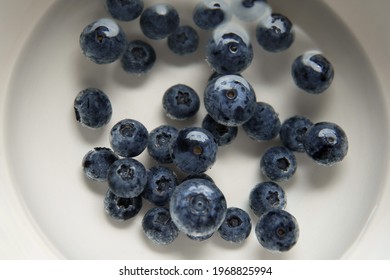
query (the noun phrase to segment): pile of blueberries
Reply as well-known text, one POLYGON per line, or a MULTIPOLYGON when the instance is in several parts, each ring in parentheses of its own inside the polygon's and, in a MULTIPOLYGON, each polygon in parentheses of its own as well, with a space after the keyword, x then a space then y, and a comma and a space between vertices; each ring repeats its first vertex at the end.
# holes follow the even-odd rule
MULTIPOLYGON (((219 147, 229 145, 236 137, 239 126, 254 141, 267 141, 279 136, 283 145, 272 147, 266 150, 260 161, 260 169, 269 180, 256 185, 249 194, 249 206, 258 218, 255 229, 256 237, 262 246, 271 251, 283 252, 292 248, 298 240, 299 228, 295 217, 285 210, 286 202, 285 192, 277 182, 288 180, 295 174, 297 164, 294 152, 305 153, 317 163, 326 166, 338 163, 346 156, 348 149, 347 135, 337 124, 328 122, 312 123, 307 117, 296 115, 282 122, 271 105, 257 101, 253 87, 241 74, 251 63, 254 54, 249 37, 231 22, 232 17, 248 21, 256 21, 256 41, 267 51, 276 53, 288 49, 294 41, 295 36, 293 25, 286 16, 272 12, 267 0, 242 0, 220 1, 203 0, 198 3, 193 12, 193 21, 197 28, 210 31, 211 36, 205 48, 206 61, 213 71, 205 87, 203 102, 207 112, 200 127, 187 127, 179 130, 170 125, 162 125, 149 132, 142 123, 133 119, 124 119, 116 123, 110 131, 110 148, 102 147, 95 148, 87 153, 82 160, 83 171, 89 179, 101 182, 107 182, 109 187, 104 200, 105 212, 113 218, 122 221, 132 218, 138 214, 144 198, 155 205, 144 216, 142 222, 143 233, 156 244, 170 244, 182 232, 192 239, 202 241, 210 237, 217 231, 225 241, 242 243, 251 233, 252 224, 249 214, 241 208, 228 207, 223 192, 205 172, 214 165, 219 147), (158 165, 148 169, 134 158, 146 150, 158 165), (187 175, 181 182, 170 165, 187 175)), ((143 40, 129 41, 117 21, 130 21, 138 18, 142 32, 148 39, 159 40, 166 39, 169 49, 177 55, 188 55, 197 50, 199 43, 198 33, 193 26, 181 26, 178 11, 170 4, 153 4, 145 8, 142 0, 106 0, 106 8, 113 18, 98 19, 85 27, 80 36, 80 44, 83 54, 90 60, 98 64, 107 64, 119 60, 124 71, 135 74, 145 74, 153 68, 156 57, 153 47, 143 40)), ((298 87, 310 94, 321 94, 331 85, 334 74, 333 66, 320 52, 307 52, 296 58, 291 68, 292 78, 298 87)), ((96 88, 86 88, 75 97, 74 106, 77 121, 87 128, 97 129, 109 123, 112 113, 111 101, 104 92, 96 88)), ((184 120, 196 115, 202 102, 197 94, 189 85, 177 84, 166 90, 162 98, 163 107, 168 117, 175 120, 184 120)))

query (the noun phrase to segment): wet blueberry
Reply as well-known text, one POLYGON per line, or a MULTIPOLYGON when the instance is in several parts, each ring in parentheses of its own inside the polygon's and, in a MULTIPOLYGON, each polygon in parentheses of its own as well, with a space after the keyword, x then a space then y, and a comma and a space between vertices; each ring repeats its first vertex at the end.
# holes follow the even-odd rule
POLYGON ((136 160, 131 158, 125 158, 115 161, 110 167, 108 173, 107 179, 110 190, 116 195, 120 197, 127 198, 135 197, 141 195, 144 189, 148 179, 147 172, 143 164, 136 160))
POLYGON ((246 36, 234 31, 224 30, 226 29, 222 27, 215 30, 213 35, 206 45, 206 59, 213 70, 221 74, 237 74, 242 72, 251 64, 253 57, 253 50, 249 38, 246 36))
POLYGON ((141 15, 142 12, 144 7, 144 3, 143 0, 106 0, 106 5, 107 9, 113 18, 123 21, 131 21, 137 18, 141 15))
POLYGON ((285 120, 282 124, 279 135, 282 142, 284 146, 285 146, 291 150, 297 152, 304 152, 303 139, 305 135, 308 130, 313 124, 308 118, 300 115, 296 115, 285 120))
POLYGON ((330 122, 321 122, 315 124, 309 128, 303 139, 303 143, 305 151, 314 161, 322 165, 329 166, 333 165, 343 160, 347 154, 348 150, 348 139, 346 134, 342 128, 338 125, 334 123, 330 122))
POLYGON ((140 26, 143 33, 148 38, 157 40, 166 38, 171 34, 178 28, 180 21, 179 15, 175 8, 168 4, 154 4, 143 11, 140 18, 140 26))
POLYGON ((283 146, 276 146, 270 148, 266 150, 261 159, 260 163, 260 167, 263 174, 268 178, 273 181, 285 181, 291 178, 295 174, 297 167, 297 162, 295 156, 292 151, 287 148, 283 146))
POLYGON ((200 100, 198 95, 196 91, 192 88, 186 85, 182 84, 177 84, 167 89, 163 96, 162 103, 167 116, 172 119, 179 120, 184 120, 192 117, 199 111, 200 105, 200 100))
POLYGON ((93 88, 87 88, 79 93, 76 97, 74 101, 74 107, 76 119, 80 124, 86 127, 93 128, 98 128, 102 127, 108 123, 111 119, 112 115, 112 106, 110 101, 108 97, 104 92, 99 89, 93 88))
POLYGON ((295 83, 298 87, 306 92, 314 94, 318 94, 323 92, 330 87, 334 77, 334 69, 332 65, 326 57, 321 54, 314 52, 308 52, 303 55, 298 56, 294 61, 292 65, 291 71, 293 79, 295 83))
POLYGON ((198 3, 195 8, 193 12, 193 20, 196 25, 200 28, 206 30, 210 30, 214 29, 222 23, 226 21, 230 18, 230 11, 229 7, 225 1, 217 0, 218 1, 203 0, 198 3))
POLYGON ((231 3, 232 10, 235 16, 239 18, 240 20, 245 21, 254 21, 259 20, 264 17, 270 14, 271 14, 271 7, 268 5, 266 0, 232 0, 231 3))
POLYGON ((104 201, 104 208, 106 213, 111 217, 115 219, 120 221, 124 221, 134 217, 138 214, 142 207, 142 197, 140 196, 129 198, 118 197, 118 196, 114 194, 111 190, 108 190, 105 196, 104 201))
POLYGON ((218 231, 220 235, 224 240, 235 243, 240 243, 244 241, 249 235, 251 231, 252 227, 251 220, 247 212, 239 208, 233 207, 229 207, 231 208, 227 208, 226 215, 224 221, 219 228, 218 231))
POLYGON ((180 55, 184 55, 194 53, 198 48, 199 42, 199 38, 198 34, 196 30, 190 26, 185 25, 183 26, 179 26, 173 33, 168 36, 167 41, 168 46, 171 51, 176 54, 180 55))
POLYGON ((247 135, 252 139, 256 141, 267 141, 275 138, 279 133, 281 126, 281 124, 278 113, 276 113, 273 107, 267 103, 263 102, 257 102, 256 105, 255 111, 252 117, 246 122, 242 126, 247 135))
POLYGON ((179 233, 178 229, 171 219, 170 213, 168 209, 163 207, 154 207, 146 212, 144 216, 142 221, 142 225, 143 231, 147 238, 154 242, 156 244, 162 245, 166 245, 172 243, 177 237, 179 233))
POLYGON ((296 218, 286 211, 285 210, 275 209, 268 212, 261 216, 256 226, 255 231, 256 236, 260 244, 265 248, 270 251, 275 252, 284 252, 289 250, 297 243, 299 236, 299 227, 296 218))
POLYGON ((209 115, 217 122, 226 126, 237 126, 241 125, 250 119, 256 111, 256 96, 253 88, 244 78, 239 75, 224 75, 211 80, 205 89, 204 96, 204 105, 209 115))
POLYGON ((148 132, 144 125, 140 122, 136 120, 130 119, 124 119, 115 124, 112 128, 110 132, 110 143, 113 150, 119 155, 123 157, 134 157, 140 155, 145 149, 148 144, 148 132))
POLYGON ((260 216, 269 211, 275 209, 284 209, 287 203, 286 196, 283 188, 276 183, 271 181, 263 182, 256 185, 251 191, 249 197, 249 203, 250 207, 255 215, 260 217, 260 216))
POLYGON ((259 22, 256 28, 256 38, 259 45, 263 47, 266 51, 273 52, 279 52, 283 51, 287 49, 291 46, 295 39, 295 33, 291 21, 285 16, 281 14, 277 13, 272 13, 271 15, 266 17, 259 22))
POLYGON ((83 54, 92 61, 98 64, 107 64, 118 60, 125 50, 127 42, 125 33, 119 25, 112 19, 103 18, 93 22, 85 27, 80 35, 79 41, 83 54))
POLYGON ((177 137, 178 131, 175 127, 168 125, 162 125, 152 130, 149 134, 148 141, 147 150, 150 156, 159 163, 164 164, 172 163, 173 161, 170 152, 170 147, 174 139, 177 137))
POLYGON ((121 65, 125 72, 135 74, 144 74, 151 70, 155 63, 156 59, 156 54, 153 47, 145 41, 139 40, 135 40, 129 42, 125 51, 121 59, 121 65))
POLYGON ((107 180, 108 171, 110 166, 119 158, 111 149, 102 147, 97 147, 90 151, 83 157, 82 164, 84 174, 90 179, 101 182, 103 182, 107 180))
POLYGON ((176 166, 185 173, 192 174, 202 173, 209 169, 215 163, 218 149, 218 146, 212 134, 208 131, 202 128, 196 127, 188 127, 180 130, 177 137, 173 142, 171 146, 171 155, 176 166))
POLYGON ((217 122, 208 114, 207 114, 203 120, 202 123, 202 127, 210 132, 214 137, 219 147, 220 146, 224 146, 230 144, 236 137, 238 133, 238 128, 236 127, 230 126, 226 126, 217 122))
POLYGON ((226 201, 224 196, 220 189, 215 184, 208 180, 202 179, 191 179, 183 182, 177 186, 170 200, 170 212, 173 221, 179 229, 179 230, 188 235, 196 237, 209 235, 218 230, 225 218, 226 214, 226 201))
POLYGON ((148 179, 142 194, 143 197, 158 206, 164 206, 168 204, 171 196, 174 190, 178 183, 177 175, 170 169, 166 167, 160 166, 154 166, 148 170, 147 175, 148 175, 148 179))

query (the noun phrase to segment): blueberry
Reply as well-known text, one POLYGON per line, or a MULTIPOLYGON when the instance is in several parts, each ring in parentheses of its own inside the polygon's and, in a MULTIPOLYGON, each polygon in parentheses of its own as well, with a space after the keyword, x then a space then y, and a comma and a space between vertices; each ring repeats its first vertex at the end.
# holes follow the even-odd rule
POLYGON ((105 196, 104 201, 104 208, 106 213, 111 217, 115 219, 120 221, 124 221, 134 217, 138 214, 142 207, 142 197, 140 196, 130 198, 126 198, 120 197, 116 195, 110 190, 108 190, 105 196))
POLYGON ((177 237, 179 233, 178 229, 171 219, 170 213, 168 209, 163 207, 154 207, 146 212, 144 216, 142 221, 142 225, 143 231, 147 238, 154 242, 156 244, 162 245, 166 245, 172 243, 177 237))
POLYGON ((74 101, 74 107, 76 119, 82 125, 86 127, 93 128, 98 128, 102 127, 108 123, 111 119, 112 115, 112 106, 110 101, 108 97, 104 92, 99 89, 93 88, 88 88, 81 91, 76 97, 74 101))
POLYGON ((323 92, 330 87, 334 77, 334 69, 332 65, 326 57, 321 54, 314 52, 308 52, 304 54, 297 57, 294 61, 292 65, 291 71, 293 79, 295 83, 298 87, 306 92, 313 94, 319 94, 323 92))
POLYGON ((168 36, 167 41, 168 46, 171 51, 176 54, 180 55, 184 55, 194 53, 198 48, 199 42, 199 38, 198 34, 196 30, 190 26, 185 25, 183 26, 179 26, 173 33, 168 36))
POLYGON ((179 15, 174 7, 168 4, 156 4, 145 9, 141 15, 140 20, 140 26, 143 33, 148 38, 157 40, 166 38, 171 34, 178 28, 180 21, 179 15))
POLYGON ((196 237, 209 235, 218 230, 224 220, 226 213, 226 201, 224 196, 220 189, 215 184, 208 180, 202 179, 191 179, 183 182, 177 186, 170 200, 170 212, 173 221, 179 229, 179 230, 188 235, 196 237))
POLYGON ((130 158, 123 158, 116 161, 110 166, 107 179, 110 190, 116 195, 120 197, 127 198, 135 197, 141 195, 144 189, 148 179, 146 170, 142 163, 134 159, 130 158))
POLYGON ((147 182, 143 191, 142 196, 146 199, 158 206, 164 206, 168 204, 171 196, 174 190, 178 183, 178 180, 176 175, 172 170, 162 166, 154 166, 148 170, 147 175, 148 177, 147 182))
POLYGON ((214 31, 213 37, 208 42, 206 46, 206 60, 213 70, 221 74, 235 74, 240 73, 246 69, 251 64, 253 57, 253 50, 249 38, 243 35, 239 35, 240 32, 225 30, 225 28, 219 28, 214 31))
POLYGON ((271 12, 271 7, 268 5, 266 0, 233 0, 231 4, 232 10, 235 16, 241 20, 244 21, 253 21, 258 20, 266 15, 269 15, 271 12))
POLYGON ((213 233, 202 236, 196 236, 188 235, 188 234, 186 235, 189 239, 200 242, 207 240, 213 236, 214 232, 213 233))
POLYGON ((244 78, 238 75, 224 75, 212 80, 206 87, 204 94, 204 105, 209 115, 216 121, 221 124, 228 126, 237 126, 241 125, 250 119, 255 112, 256 106, 256 96, 253 88, 244 78))
POLYGON ((162 101, 163 107, 168 117, 175 120, 184 120, 192 117, 199 111, 200 105, 200 100, 198 95, 196 91, 192 88, 186 85, 182 84, 176 84, 165 91, 162 101))
POLYGON ((118 60, 125 50, 127 42, 125 33, 119 25, 114 20, 103 18, 93 22, 85 27, 80 35, 79 41, 83 54, 92 61, 98 64, 107 64, 118 60))
POLYGON ((255 215, 260 217, 260 216, 269 211, 275 209, 285 209, 287 202, 285 193, 282 187, 276 183, 271 181, 266 182, 262 182, 256 185, 251 191, 249 197, 249 203, 250 207, 255 215))
POLYGON ((295 156, 292 151, 287 148, 283 146, 276 146, 270 148, 266 150, 261 159, 260 163, 260 167, 262 172, 265 176, 271 180, 276 181, 285 181, 291 178, 295 174, 297 167, 297 162, 295 156))
POLYGON ((140 155, 145 149, 148 144, 148 132, 144 125, 140 122, 136 120, 130 119, 124 119, 115 124, 112 128, 110 132, 110 143, 113 150, 119 155, 123 157, 134 157, 140 155))
POLYGON ((299 235, 299 227, 296 218, 286 211, 284 210, 276 209, 268 212, 261 216, 256 225, 255 232, 257 238, 260 244, 265 248, 270 251, 275 252, 284 252, 289 250, 297 243, 299 235))
POLYGON ((217 122, 208 114, 207 114, 203 120, 202 123, 202 127, 210 132, 214 137, 219 147, 220 146, 224 146, 230 144, 236 137, 238 133, 238 128, 236 127, 230 126, 226 126, 217 122))
POLYGON ((307 154, 316 162, 322 165, 329 166, 333 165, 343 160, 347 154, 348 150, 348 139, 346 134, 342 128, 336 124, 331 122, 321 122, 315 124, 309 128, 303 139, 304 148, 307 154))
POLYGON ((199 173, 197 174, 192 174, 188 175, 182 179, 182 183, 183 182, 187 180, 194 179, 203 179, 208 180, 214 183, 215 183, 213 179, 208 175, 204 173, 199 173))
POLYGON ((279 135, 280 135, 280 139, 284 146, 285 146, 291 150, 297 152, 304 152, 303 139, 305 135, 308 130, 313 124, 308 118, 300 115, 296 115, 285 120, 282 124, 279 135))
POLYGON ((119 158, 111 149, 102 147, 97 147, 90 151, 83 157, 82 164, 84 174, 90 179, 101 182, 103 182, 107 180, 108 171, 110 166, 119 158))
POLYGON ((240 243, 244 241, 249 235, 252 229, 251 220, 247 212, 239 208, 233 207, 229 207, 231 208, 227 208, 226 215, 224 220, 222 224, 219 228, 218 231, 220 235, 224 240, 235 243, 240 243))
POLYGON ((278 113, 276 113, 273 107, 267 103, 263 102, 257 102, 255 112, 251 118, 246 122, 242 126, 247 135, 252 139, 256 141, 267 141, 275 138, 279 133, 281 126, 281 122, 278 113))
POLYGON ((283 51, 287 49, 291 46, 295 39, 295 34, 292 23, 287 17, 281 14, 276 13, 272 13, 272 14, 259 22, 256 28, 256 38, 259 45, 263 47, 266 51, 273 52, 279 52, 283 51))
POLYGON ((230 10, 228 5, 223 1, 219 0, 215 1, 203 0, 198 3, 195 7, 193 14, 193 20, 196 25, 200 28, 204 30, 210 30, 214 29, 222 23, 230 19, 230 10))
POLYGON ((176 166, 185 173, 192 174, 202 173, 209 169, 215 163, 218 147, 212 134, 203 128, 195 127, 188 127, 180 130, 177 137, 173 142, 171 146, 171 155, 176 166))
POLYGON ((139 40, 135 40, 129 42, 125 51, 121 59, 121 65, 125 72, 135 74, 144 74, 148 72, 154 65, 156 61, 156 54, 153 47, 145 41, 139 40))
POLYGON ((137 18, 141 15, 142 12, 144 7, 144 3, 143 0, 106 0, 106 5, 107 9, 113 18, 123 21, 131 21, 137 18))
POLYGON ((147 150, 150 156, 159 163, 164 164, 172 163, 173 161, 170 152, 170 147, 174 139, 177 137, 178 131, 175 127, 168 125, 162 125, 152 130, 149 134, 148 141, 147 150))

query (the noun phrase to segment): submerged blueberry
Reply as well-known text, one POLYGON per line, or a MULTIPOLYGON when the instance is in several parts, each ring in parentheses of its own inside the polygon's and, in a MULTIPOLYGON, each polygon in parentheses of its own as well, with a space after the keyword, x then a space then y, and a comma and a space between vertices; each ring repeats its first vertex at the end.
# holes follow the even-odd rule
POLYGON ((235 243, 240 243, 244 241, 249 235, 251 231, 252 227, 251 220, 247 212, 239 208, 235 207, 227 208, 226 215, 224 221, 219 228, 218 231, 220 235, 224 240, 235 243))
POLYGON ((268 182, 263 182, 256 185, 251 191, 249 197, 249 203, 250 207, 256 216, 260 216, 269 211, 275 209, 285 209, 287 201, 285 193, 281 186, 276 183, 271 181, 266 181, 268 182))
POLYGON ((204 93, 204 105, 209 115, 216 121, 221 124, 228 126, 237 126, 241 125, 250 119, 256 111, 256 96, 253 88, 244 78, 239 75, 224 75, 212 79, 207 86, 204 93))
POLYGON ((170 205, 170 212, 173 221, 179 229, 179 230, 188 235, 196 237, 209 235, 218 230, 223 222, 226 215, 226 201, 224 196, 220 189, 211 181, 203 179, 191 179, 183 182, 178 186, 176 188, 171 198, 170 205))
POLYGON ((155 207, 147 211, 142 220, 142 225, 143 231, 147 238, 157 244, 162 245, 166 245, 172 243, 177 237, 179 233, 178 229, 171 219, 169 209, 162 207, 155 207))
POLYGON ((171 145, 171 155, 176 166, 182 171, 189 174, 193 174, 202 173, 209 169, 215 163, 218 149, 218 146, 214 138, 210 132, 202 128, 196 127, 188 127, 180 130, 176 138, 171 145))
POLYGON ((194 53, 198 48, 199 42, 199 38, 198 34, 196 30, 190 26, 185 25, 183 26, 179 26, 173 33, 168 36, 167 41, 168 46, 171 51, 176 54, 180 55, 184 55, 194 53))
POLYGON ((286 211, 284 210, 276 209, 267 212, 263 215, 259 219, 255 229, 256 236, 260 244, 265 248, 270 251, 277 252, 284 252, 289 250, 297 243, 299 236, 299 227, 296 218, 286 211))
POLYGON ((79 42, 83 53, 90 60, 98 64, 107 64, 118 60, 125 50, 127 42, 125 33, 119 25, 112 19, 103 18, 93 22, 84 28, 80 36, 79 42))
POLYGON ((106 0, 106 5, 107 9, 113 18, 123 21, 131 21, 137 18, 141 15, 142 12, 144 7, 144 3, 143 0, 106 0))
POLYGON ((134 217, 138 214, 142 207, 142 197, 139 196, 130 198, 126 198, 120 197, 116 195, 110 190, 108 190, 105 196, 104 201, 104 207, 105 211, 110 217, 120 221, 124 221, 134 217))
POLYGON ((119 159, 118 157, 111 149, 102 147, 97 147, 87 153, 84 157, 82 161, 83 172, 88 178, 96 181, 103 182, 107 180, 108 172, 109 168, 115 161, 119 159))
POLYGON ((210 30, 214 29, 222 23, 226 21, 230 18, 230 12, 229 7, 225 1, 218 0, 214 1, 206 0, 201 0, 195 7, 193 14, 193 20, 196 25, 200 28, 206 30, 210 30))
POLYGON ((93 128, 98 128, 102 127, 108 123, 111 119, 112 115, 112 106, 110 101, 108 97, 104 92, 99 89, 93 88, 88 88, 81 91, 76 97, 74 101, 74 108, 77 121, 82 125, 86 127, 93 128))
POLYGON ((141 40, 135 40, 129 42, 125 51, 121 59, 121 65, 125 72, 135 74, 144 74, 148 72, 154 66, 156 59, 156 54, 152 46, 146 42, 141 40))

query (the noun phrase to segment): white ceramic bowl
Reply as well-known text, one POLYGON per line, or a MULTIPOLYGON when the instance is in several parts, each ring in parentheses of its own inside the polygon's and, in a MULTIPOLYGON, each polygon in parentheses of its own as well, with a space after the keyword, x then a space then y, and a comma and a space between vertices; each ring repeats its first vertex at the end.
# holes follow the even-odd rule
MULTIPOLYGON (((0 259, 265 259, 385 259, 390 257, 390 221, 388 169, 389 149, 389 78, 390 21, 387 15, 390 5, 387 0, 376 0, 374 4, 361 0, 289 0, 269 0, 274 10, 286 14, 296 25, 297 39, 292 48, 281 54, 267 54, 254 41, 255 61, 243 74, 255 88, 258 99, 272 104, 282 120, 294 114, 305 114, 315 122, 324 120, 336 122, 347 132, 350 144, 348 156, 340 165, 328 168, 316 165, 304 155, 298 155, 298 170, 293 179, 282 184, 286 191, 288 200, 287 210, 297 217, 301 231, 300 240, 291 251, 281 254, 269 253, 259 245, 253 232, 245 243, 238 246, 226 243, 216 234, 210 239, 201 243, 190 240, 182 235, 170 246, 156 246, 144 237, 141 228, 142 215, 151 205, 146 203, 139 216, 126 223, 116 223, 105 215, 102 204, 107 185, 88 182, 81 172, 81 158, 94 146, 108 146, 108 131, 115 122, 127 117, 138 119, 150 130, 165 122, 181 127, 185 125, 200 125, 204 107, 195 119, 182 123, 166 119, 161 109, 161 96, 165 89, 177 82, 190 84, 201 94, 206 80, 211 72, 204 60, 202 48, 193 56, 181 59, 170 53, 164 41, 154 42, 158 57, 157 65, 146 77, 134 77, 123 73, 117 63, 106 66, 97 66, 85 59, 79 50, 78 37, 83 27, 94 19, 108 15, 103 6, 104 1, 88 0, 48 1, 3 0, 0 15, 1 36, 0 55, 1 66, 0 77, 1 132, 0 145, 0 259), (320 49, 334 64, 336 75, 331 88, 321 96, 311 96, 297 89, 290 78, 290 64, 297 55, 309 49, 320 49), (92 131, 80 127, 75 121, 72 108, 75 95, 88 86, 100 87, 108 93, 113 103, 114 112, 112 122, 102 130, 92 131)), ((257 165, 265 148, 280 142, 254 143, 241 132, 231 147, 220 149, 217 162, 208 172, 225 193, 229 206, 238 206, 250 212, 247 201, 249 190, 263 178, 257 165)), ((175 1, 184 23, 191 23, 191 11, 197 1, 175 1)), ((138 23, 123 24, 129 37, 141 38, 138 23)), ((138 157, 148 168, 154 164, 145 153, 138 157)), ((201 44, 207 40, 208 33, 201 32, 201 44)), ((155 1, 145 1, 147 6, 155 1)))

